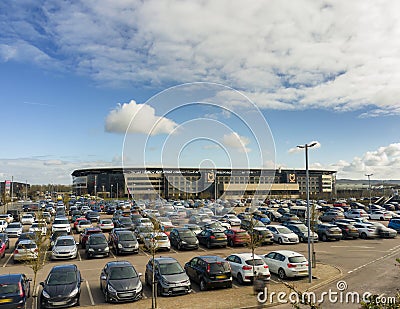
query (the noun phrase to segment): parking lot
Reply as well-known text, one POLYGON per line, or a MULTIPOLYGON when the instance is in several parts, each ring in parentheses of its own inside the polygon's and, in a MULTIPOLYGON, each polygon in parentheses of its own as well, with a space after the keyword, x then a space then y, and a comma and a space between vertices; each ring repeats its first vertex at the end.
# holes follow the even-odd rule
MULTIPOLYGON (((330 242, 321 242, 315 243, 315 250, 318 263, 336 266, 345 274, 355 272, 372 261, 386 255, 392 255, 400 250, 398 239, 394 239, 369 239, 345 240, 330 242)), ((43 269, 39 270, 36 286, 36 291, 40 290, 39 282, 44 280, 51 268, 56 264, 74 263, 78 266, 84 279, 81 294, 81 306, 112 306, 105 303, 104 297, 99 287, 99 280, 100 272, 106 262, 113 260, 126 260, 132 263, 139 273, 144 274, 146 264, 151 255, 141 247, 138 254, 118 256, 111 250, 109 258, 86 259, 84 251, 80 246, 77 259, 65 261, 50 261, 49 254, 43 269)), ((173 297, 162 297, 158 299, 159 307, 161 303, 163 308, 172 308, 178 306, 182 308, 195 308, 194 303, 200 303, 202 308, 236 308, 254 305, 256 304, 251 285, 240 286, 234 279, 233 288, 210 291, 200 291, 198 284, 192 284, 192 293, 189 295, 173 297), (203 298, 207 303, 202 303, 203 298)), ((196 255, 216 255, 225 257, 232 253, 249 252, 247 247, 233 247, 209 249, 201 246, 197 250, 189 251, 178 251, 173 248, 168 252, 157 252, 157 256, 170 256, 175 258, 183 265, 196 255)), ((33 272, 26 265, 13 263, 13 250, 16 239, 11 237, 10 246, 1 262, 1 273, 15 273, 22 272, 33 278, 33 272)), ((262 246, 256 249, 256 253, 265 254, 272 250, 283 249, 293 250, 307 255, 307 244, 301 243, 294 245, 276 244, 262 246)), ((144 285, 143 299, 135 303, 135 307, 151 308, 151 289, 144 285)), ((307 278, 288 280, 297 287, 308 288, 307 278)), ((272 275, 270 286, 278 290, 285 289, 276 276, 272 275)), ((316 277, 313 284, 319 284, 330 277, 320 272, 321 277, 316 277)), ((37 299, 31 297, 30 303, 31 308, 38 308, 37 299)), ((128 304, 112 304, 116 308, 127 308, 128 304)), ((331 267, 332 275, 337 275, 339 271, 336 267, 331 267)), ((75 240, 79 241, 79 234, 74 234, 75 240)))

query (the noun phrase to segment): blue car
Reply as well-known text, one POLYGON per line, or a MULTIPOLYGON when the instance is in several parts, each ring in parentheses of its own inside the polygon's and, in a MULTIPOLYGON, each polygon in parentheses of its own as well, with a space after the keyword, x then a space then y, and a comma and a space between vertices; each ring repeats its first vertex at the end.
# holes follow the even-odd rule
POLYGON ((255 219, 261 222, 265 225, 269 225, 271 222, 271 221, 267 215, 263 214, 253 214, 254 219, 255 219))
POLYGON ((400 232, 400 219, 396 218, 392 218, 389 222, 388 227, 389 228, 396 230, 398 232, 400 232))

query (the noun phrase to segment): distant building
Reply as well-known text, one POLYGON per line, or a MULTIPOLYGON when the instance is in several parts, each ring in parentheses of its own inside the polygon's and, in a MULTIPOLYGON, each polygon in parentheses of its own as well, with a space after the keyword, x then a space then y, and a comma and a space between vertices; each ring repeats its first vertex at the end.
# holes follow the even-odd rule
MULTIPOLYGON (((80 169, 73 171, 72 176, 73 191, 77 194, 88 194, 114 198, 129 197, 137 199, 150 199, 158 197, 167 198, 215 198, 227 199, 253 197, 266 198, 268 194, 271 198, 296 198, 303 197, 306 193, 306 170, 284 169, 216 169, 180 168, 127 168, 103 167, 105 168, 94 168, 80 169)), ((310 183, 310 197, 331 197, 335 193, 336 171, 326 170, 309 170, 310 183)))
POLYGON ((12 195, 14 199, 21 199, 25 198, 25 194, 26 196, 28 191, 29 193, 30 186, 31 185, 27 183, 23 183, 10 180, 6 180, 2 182, 0 182, 0 201, 10 200, 12 195))

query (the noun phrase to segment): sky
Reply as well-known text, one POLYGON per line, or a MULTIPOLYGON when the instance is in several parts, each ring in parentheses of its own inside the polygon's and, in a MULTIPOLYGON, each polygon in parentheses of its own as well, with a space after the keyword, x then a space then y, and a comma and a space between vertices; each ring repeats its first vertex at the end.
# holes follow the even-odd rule
POLYGON ((336 170, 338 179, 366 179, 366 174, 372 174, 371 179, 400 179, 400 87, 400 21, 398 17, 400 1, 355 1, 294 1, 284 0, 256 1, 208 0, 196 1, 169 0, 161 1, 105 0, 59 1, 33 0, 0 1, 0 122, 2 129, 0 140, 0 180, 12 179, 33 184, 71 184, 71 171, 82 168, 113 166, 253 167, 301 169, 305 167, 304 151, 296 147, 316 141, 316 146, 309 149, 309 166, 313 169, 336 170))

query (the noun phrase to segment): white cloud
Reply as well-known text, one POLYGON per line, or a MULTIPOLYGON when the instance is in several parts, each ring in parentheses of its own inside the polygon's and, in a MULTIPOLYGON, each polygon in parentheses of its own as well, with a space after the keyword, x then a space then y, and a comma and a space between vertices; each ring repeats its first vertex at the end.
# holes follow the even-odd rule
POLYGON ((280 0, 262 1, 183 1, 173 0, 126 1, 120 0, 56 2, 40 0, 22 6, 12 2, 0 3, 0 11, 5 12, 0 43, 0 58, 4 61, 32 61, 44 67, 55 66, 89 76, 98 81, 113 84, 127 83, 160 85, 200 80, 224 83, 243 91, 262 108, 283 109, 287 110, 317 108, 345 111, 363 109, 362 117, 375 117, 392 113, 400 115, 399 87, 400 79, 400 60, 398 53, 400 46, 400 20, 397 13, 400 9, 400 2, 395 0, 317 1, 284 1, 280 0))
POLYGON ((244 136, 240 136, 237 132, 233 132, 229 134, 224 134, 222 141, 223 144, 228 147, 238 150, 238 151, 243 153, 247 153, 251 152, 251 149, 246 146, 250 143, 250 139, 244 136))
POLYGON ((124 132, 133 133, 140 133, 153 135, 165 133, 169 134, 173 132, 177 125, 175 122, 169 119, 155 115, 155 109, 149 105, 145 104, 137 104, 133 99, 129 103, 125 103, 117 106, 117 108, 111 111, 106 118, 105 126, 106 132, 126 133, 124 132))

